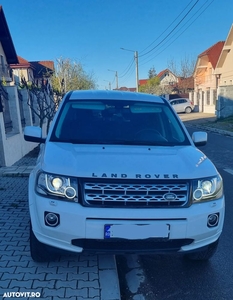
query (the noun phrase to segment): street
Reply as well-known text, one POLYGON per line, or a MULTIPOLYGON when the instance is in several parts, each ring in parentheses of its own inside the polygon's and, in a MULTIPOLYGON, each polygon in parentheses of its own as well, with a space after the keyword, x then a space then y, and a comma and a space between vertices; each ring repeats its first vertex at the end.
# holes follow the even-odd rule
MULTIPOLYGON (((230 203, 232 197, 233 163, 233 138, 209 132, 207 145, 200 148, 215 164, 224 181, 224 186, 226 201, 226 213, 224 229, 222 234, 217 252, 210 261, 206 263, 187 261, 179 255, 126 255, 117 257, 118 265, 118 272, 120 275, 120 283, 123 288, 122 293, 122 300, 139 299, 144 300, 184 300, 188 299, 209 300, 229 300, 233 298, 233 289, 232 282, 233 272, 232 267, 233 261, 232 254, 233 241, 231 240, 233 224, 232 214, 233 208, 230 203)), ((200 129, 187 126, 188 130, 191 133, 200 129)), ((187 118, 187 115, 180 115, 181 119, 187 118)))

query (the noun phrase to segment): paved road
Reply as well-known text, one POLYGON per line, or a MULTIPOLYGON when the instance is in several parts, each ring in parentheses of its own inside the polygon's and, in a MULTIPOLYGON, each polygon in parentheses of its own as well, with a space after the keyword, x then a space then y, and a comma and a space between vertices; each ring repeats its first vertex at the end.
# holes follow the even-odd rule
POLYGON ((187 114, 183 113, 179 114, 178 115, 183 122, 189 121, 189 122, 201 124, 201 123, 212 122, 216 120, 216 118, 215 114, 210 113, 206 113, 192 112, 194 113, 187 114))
MULTIPOLYGON (((57 261, 46 263, 37 263, 33 261, 30 256, 29 243, 29 213, 27 203, 27 189, 28 177, 2 177, 0 174, 0 299, 7 299, 11 296, 12 299, 33 299, 33 295, 40 296, 40 299, 53 300, 64 299, 75 300, 120 300, 118 280, 114 256, 82 255, 75 255, 63 256, 57 261)), ((13 172, 17 167, 16 166, 12 168, 13 172)))

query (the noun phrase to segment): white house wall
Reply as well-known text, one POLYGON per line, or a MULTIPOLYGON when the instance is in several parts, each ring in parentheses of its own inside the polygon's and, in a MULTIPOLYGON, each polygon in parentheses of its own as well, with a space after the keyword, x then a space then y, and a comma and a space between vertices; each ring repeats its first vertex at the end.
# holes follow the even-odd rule
POLYGON ((224 49, 223 51, 227 52, 224 63, 221 70, 221 76, 219 82, 219 86, 226 86, 233 85, 233 44, 232 47, 231 51, 227 51, 230 49, 224 49))
POLYGON ((167 85, 178 82, 178 81, 177 77, 170 73, 169 74, 163 77, 160 82, 160 85, 167 85))

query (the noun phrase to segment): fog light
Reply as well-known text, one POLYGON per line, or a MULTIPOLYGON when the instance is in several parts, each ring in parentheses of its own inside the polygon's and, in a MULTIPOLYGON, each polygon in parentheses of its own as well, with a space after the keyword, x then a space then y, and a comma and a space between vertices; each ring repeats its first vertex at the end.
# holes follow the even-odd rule
POLYGON ((219 219, 219 214, 217 213, 213 214, 212 214, 208 216, 207 222, 207 226, 210 227, 214 227, 218 225, 219 219))
POLYGON ((60 221, 60 219, 59 215, 51 212, 45 212, 45 216, 44 217, 45 221, 45 225, 49 226, 54 227, 58 225, 59 225, 60 221))

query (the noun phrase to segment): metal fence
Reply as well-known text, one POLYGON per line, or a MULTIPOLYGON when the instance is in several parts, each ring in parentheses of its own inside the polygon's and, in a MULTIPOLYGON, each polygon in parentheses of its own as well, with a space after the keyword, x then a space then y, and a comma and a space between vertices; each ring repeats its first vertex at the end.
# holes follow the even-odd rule
POLYGON ((22 127, 25 127, 26 123, 25 117, 24 117, 23 102, 23 97, 19 90, 17 90, 18 92, 19 108, 20 112, 21 123, 22 127))

